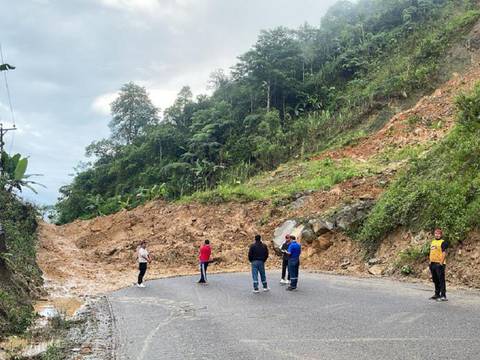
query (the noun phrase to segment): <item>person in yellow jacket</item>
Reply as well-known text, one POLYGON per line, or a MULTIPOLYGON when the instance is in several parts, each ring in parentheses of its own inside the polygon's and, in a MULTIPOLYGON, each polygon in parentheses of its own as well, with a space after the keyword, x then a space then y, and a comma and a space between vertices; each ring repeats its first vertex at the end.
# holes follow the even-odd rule
POLYGON ((445 274, 446 258, 446 251, 448 244, 443 238, 443 233, 441 229, 435 229, 434 234, 435 239, 431 242, 430 253, 430 269, 432 277, 435 287, 435 294, 429 299, 440 301, 447 301, 446 292, 445 274))

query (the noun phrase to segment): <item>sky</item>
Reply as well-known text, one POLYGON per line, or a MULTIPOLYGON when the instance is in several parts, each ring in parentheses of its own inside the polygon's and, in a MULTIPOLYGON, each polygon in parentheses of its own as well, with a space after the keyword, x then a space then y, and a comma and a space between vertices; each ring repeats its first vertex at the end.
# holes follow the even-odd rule
POLYGON ((318 26, 322 17, 335 0, 18 0, 14 1, 0 0, 0 38, 5 62, 17 67, 6 74, 14 111, 12 117, 2 72, 0 79, 0 122, 10 126, 14 119, 18 130, 6 135, 6 150, 29 157, 29 173, 40 174, 35 180, 45 185, 46 189, 38 188, 38 196, 26 190, 23 197, 38 204, 55 204, 59 187, 69 183, 79 164, 88 160, 85 156, 85 148, 90 142, 109 136, 110 105, 122 84, 131 81, 146 87, 154 104, 162 110, 171 105, 182 86, 189 85, 194 94, 206 93, 207 83, 210 73, 219 68, 227 70, 236 63, 236 58, 252 46, 261 30, 282 26, 296 28, 306 22, 318 26))

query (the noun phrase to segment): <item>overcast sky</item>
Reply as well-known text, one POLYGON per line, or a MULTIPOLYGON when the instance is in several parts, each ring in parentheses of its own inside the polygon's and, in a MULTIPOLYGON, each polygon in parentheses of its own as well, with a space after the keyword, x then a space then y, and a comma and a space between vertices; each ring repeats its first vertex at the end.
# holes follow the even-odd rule
MULTIPOLYGON (((47 189, 39 189, 39 195, 25 194, 27 198, 41 204, 52 204, 56 201, 59 187, 70 182, 74 167, 85 160, 84 149, 91 141, 108 136, 109 106, 121 84, 132 81, 147 87, 154 104, 163 109, 171 105, 182 85, 190 85, 195 94, 204 93, 210 72, 218 68, 227 69, 236 62, 236 57, 248 50, 254 43, 260 30, 280 26, 297 27, 305 22, 318 26, 323 13, 337 0, 18 0, 12 1, 0 0, 0 38, 6 62, 18 67, 7 74, 19 131, 7 136, 7 149, 30 157, 29 173, 40 173, 45 175, 37 180, 46 185, 47 189)), ((5 124, 12 124, 3 76, 0 76, 0 119, 5 124)))

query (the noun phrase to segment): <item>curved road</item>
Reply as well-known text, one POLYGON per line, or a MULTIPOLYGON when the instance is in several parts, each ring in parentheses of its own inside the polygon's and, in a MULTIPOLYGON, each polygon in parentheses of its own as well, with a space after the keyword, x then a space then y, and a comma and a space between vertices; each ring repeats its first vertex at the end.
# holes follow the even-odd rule
POLYGON ((302 272, 297 292, 287 292, 277 283, 278 273, 270 274, 272 290, 268 293, 252 294, 249 274, 210 275, 208 287, 195 284, 197 277, 184 277, 150 281, 145 289, 131 287, 114 293, 109 297, 116 320, 118 358, 131 360, 184 359, 320 359, 329 360, 346 359, 350 360, 371 359, 480 359, 480 296, 476 292, 450 291, 448 303, 439 303, 427 300, 432 290, 424 285, 407 284, 383 279, 357 279, 320 274, 311 274, 302 272))

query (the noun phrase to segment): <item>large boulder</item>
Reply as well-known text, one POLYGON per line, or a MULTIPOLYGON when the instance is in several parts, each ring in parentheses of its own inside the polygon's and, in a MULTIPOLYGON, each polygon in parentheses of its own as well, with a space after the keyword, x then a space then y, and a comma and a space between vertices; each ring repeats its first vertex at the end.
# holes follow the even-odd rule
POLYGON ((315 218, 317 219, 310 219, 309 223, 314 233, 318 236, 319 236, 332 231, 335 229, 335 223, 327 219, 319 218, 315 218))
POLYGON ((378 276, 380 276, 384 274, 386 267, 385 265, 381 265, 377 264, 378 265, 374 265, 370 267, 369 266, 368 272, 373 275, 378 276))
POLYGON ((295 229, 297 228, 298 224, 295 220, 287 220, 280 226, 275 229, 274 234, 273 241, 273 245, 275 250, 280 251, 281 247, 285 240, 285 235, 289 234, 293 234, 295 229))
POLYGON ((332 238, 328 234, 324 234, 326 235, 323 235, 318 238, 318 242, 317 247, 320 249, 318 250, 324 251, 328 250, 333 244, 332 238))
POLYGON ((353 204, 347 205, 337 210, 333 216, 335 220, 336 227, 342 230, 349 230, 363 221, 368 215, 375 203, 375 201, 370 199, 361 200, 353 204))
POLYGON ((311 226, 308 226, 302 225, 302 229, 300 233, 300 240, 308 244, 310 244, 315 240, 317 239, 317 236, 313 230, 311 226))

